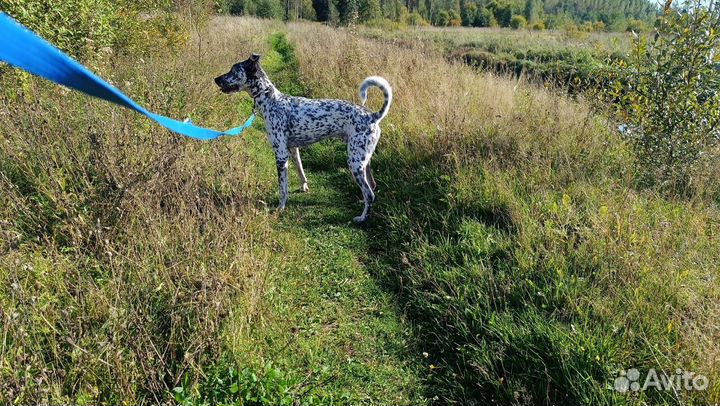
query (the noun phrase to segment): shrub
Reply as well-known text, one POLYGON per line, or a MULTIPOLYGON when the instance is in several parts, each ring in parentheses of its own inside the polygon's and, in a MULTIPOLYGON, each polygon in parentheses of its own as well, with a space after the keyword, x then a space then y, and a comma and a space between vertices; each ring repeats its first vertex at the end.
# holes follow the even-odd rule
POLYGON ((494 14, 496 19, 500 26, 505 27, 509 27, 511 23, 512 15, 512 9, 510 5, 506 5, 502 6, 495 7, 494 14))
POLYGON ((667 9, 658 24, 658 34, 649 40, 642 36, 636 38, 626 66, 621 62, 617 63, 621 77, 617 80, 613 89, 608 91, 615 104, 617 117, 624 125, 626 135, 634 146, 637 157, 646 179, 671 186, 674 191, 687 185, 695 163, 702 155, 710 153, 720 137, 720 94, 717 89, 720 78, 715 51, 720 44, 720 5, 713 3, 707 9, 700 0, 685 1, 686 8, 682 11, 667 9))
POLYGON ((470 3, 465 5, 465 7, 461 7, 461 17, 463 26, 472 26, 476 18, 478 11, 477 5, 474 3, 470 3))
POLYGON ((535 22, 532 27, 533 30, 545 30, 546 28, 544 22, 540 21, 536 22, 535 22))
POLYGON ((411 26, 418 26, 423 27, 431 25, 416 11, 412 13, 408 14, 405 23, 411 26))
POLYGON ((578 27, 579 29, 580 30, 584 32, 592 32, 594 29, 593 23, 589 21, 585 21, 578 27))
POLYGON ((358 3, 358 12, 360 21, 363 22, 369 21, 378 18, 381 14, 380 2, 377 0, 360 0, 358 3))
POLYGON ((567 14, 553 14, 546 16, 545 21, 546 27, 550 29, 557 29, 564 28, 567 24, 572 22, 572 17, 567 14))
POLYGON ((523 16, 519 15, 514 15, 511 20, 510 25, 513 29, 518 29, 525 28, 527 24, 527 20, 523 16))
POLYGON ((224 14, 236 15, 240 15, 245 14, 246 10, 245 3, 247 3, 243 0, 226 0, 219 3, 220 12, 224 14))
POLYGON ((257 4, 256 15, 261 18, 281 18, 282 14, 281 6, 278 2, 271 0, 258 0, 257 4))
POLYGON ((649 31, 648 25, 644 21, 636 19, 630 19, 629 21, 628 19, 626 31, 630 31, 638 33, 641 33, 649 31))
POLYGON ((175 15, 170 13, 169 3, 161 2, 150 2, 140 5, 133 1, 123 0, 115 2, 108 0, 78 0, 58 2, 50 2, 39 0, 18 1, 14 0, 0 0, 0 10, 4 11, 57 47, 82 61, 89 61, 107 53, 98 51, 105 49, 112 49, 133 52, 147 52, 168 46, 176 48, 186 42, 187 34, 175 15))
POLYGON ((486 8, 481 8, 476 14, 474 23, 473 25, 477 27, 497 27, 498 23, 494 15, 491 11, 486 8))
POLYGON ((448 26, 450 23, 450 16, 448 12, 445 10, 443 10, 438 13, 438 15, 436 19, 436 25, 441 26, 448 26))
POLYGON ((407 26, 405 22, 394 21, 390 19, 386 18, 381 18, 368 21, 365 25, 368 27, 373 28, 377 28, 383 31, 392 31, 401 30, 407 28, 407 26))
POLYGON ((449 25, 454 27, 461 26, 462 22, 461 17, 457 11, 453 9, 448 10, 449 20, 449 25))

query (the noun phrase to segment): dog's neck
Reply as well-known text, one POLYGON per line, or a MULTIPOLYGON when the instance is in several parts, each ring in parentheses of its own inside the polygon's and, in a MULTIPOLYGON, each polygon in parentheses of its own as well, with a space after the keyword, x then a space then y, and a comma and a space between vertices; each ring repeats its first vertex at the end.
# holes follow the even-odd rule
POLYGON ((265 73, 264 71, 260 70, 256 73, 256 78, 251 81, 247 89, 248 93, 253 97, 256 109, 258 109, 265 118, 270 101, 278 97, 280 93, 265 73))

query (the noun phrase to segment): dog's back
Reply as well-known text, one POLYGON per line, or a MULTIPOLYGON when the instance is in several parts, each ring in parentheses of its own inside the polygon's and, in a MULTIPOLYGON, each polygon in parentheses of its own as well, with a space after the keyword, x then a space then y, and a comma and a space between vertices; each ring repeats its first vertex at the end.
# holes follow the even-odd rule
POLYGON ((373 113, 365 108, 343 100, 327 99, 310 99, 299 97, 287 97, 284 103, 289 118, 288 147, 295 147, 306 146, 323 139, 333 137, 340 137, 345 138, 359 126, 369 126, 373 120, 373 113))

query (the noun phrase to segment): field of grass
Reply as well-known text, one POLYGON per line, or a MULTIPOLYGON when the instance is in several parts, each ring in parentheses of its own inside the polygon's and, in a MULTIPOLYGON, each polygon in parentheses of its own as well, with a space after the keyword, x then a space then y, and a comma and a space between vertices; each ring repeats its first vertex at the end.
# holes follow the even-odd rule
MULTIPOLYGON (((109 57, 96 63, 98 72, 153 111, 222 129, 244 121, 253 106, 248 95, 222 95, 211 79, 254 51, 263 54, 262 64, 279 87, 289 93, 356 100, 362 78, 375 73, 388 79, 396 93, 373 164, 378 200, 371 223, 358 228, 350 220, 362 209, 360 194, 346 168, 345 145, 327 141, 302 150, 310 191, 303 195, 292 170, 289 209, 278 213, 274 160, 263 134, 262 120, 243 136, 202 143, 168 133, 134 114, 32 78, 5 71, 0 81, 23 84, 1 87, 0 102, 0 403, 146 404, 173 401, 185 404, 562 404, 573 405, 708 404, 720 402, 719 252, 717 202, 704 194, 671 201, 652 190, 638 188, 631 149, 585 104, 531 85, 473 69, 420 39, 388 40, 314 24, 216 17, 186 50, 143 58, 109 57), (618 393, 611 388, 620 370, 687 370, 708 377, 708 389, 618 393)), ((382 100, 373 92, 370 105, 377 110, 382 100)))
POLYGON ((369 38, 414 47, 421 45, 440 50, 450 59, 456 59, 486 71, 553 85, 562 88, 569 88, 574 92, 580 91, 589 86, 597 86, 607 75, 609 61, 623 58, 630 48, 631 33, 611 33, 552 30, 533 31, 529 30, 514 30, 494 28, 442 28, 432 27, 390 31, 373 28, 359 28, 360 34, 369 38))
POLYGON ((380 40, 408 41, 412 45, 419 41, 433 43, 446 50, 453 50, 457 48, 480 48, 493 51, 502 49, 509 50, 527 49, 560 52, 582 51, 608 54, 627 51, 630 33, 583 32, 562 30, 514 30, 499 28, 436 27, 422 27, 391 31, 361 26, 357 28, 362 35, 380 40))

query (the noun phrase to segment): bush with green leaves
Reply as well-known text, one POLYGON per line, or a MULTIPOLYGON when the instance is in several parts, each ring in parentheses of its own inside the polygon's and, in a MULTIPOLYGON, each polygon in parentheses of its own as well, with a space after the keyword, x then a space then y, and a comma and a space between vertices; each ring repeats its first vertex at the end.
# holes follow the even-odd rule
POLYGON ((709 5, 699 0, 687 0, 678 8, 666 8, 662 18, 658 21, 654 36, 650 38, 638 36, 626 61, 619 60, 616 64, 618 75, 613 88, 606 91, 614 102, 615 113, 626 135, 634 147, 640 167, 644 173, 644 180, 674 191, 681 191, 688 186, 698 159, 711 155, 720 135, 720 56, 716 53, 720 42, 720 3, 712 1, 709 5))
POLYGON ((525 28, 527 24, 527 20, 523 16, 519 15, 516 15, 512 17, 510 24, 511 28, 516 29, 518 29, 525 28))
POLYGON ((145 52, 151 49, 160 49, 166 46, 174 48, 187 42, 187 36, 173 11, 176 5, 172 0, 145 0, 141 1, 123 0, 74 0, 60 1, 38 0, 0 0, 0 9, 62 50, 77 58, 86 61, 95 59, 109 49, 133 52, 145 52))

